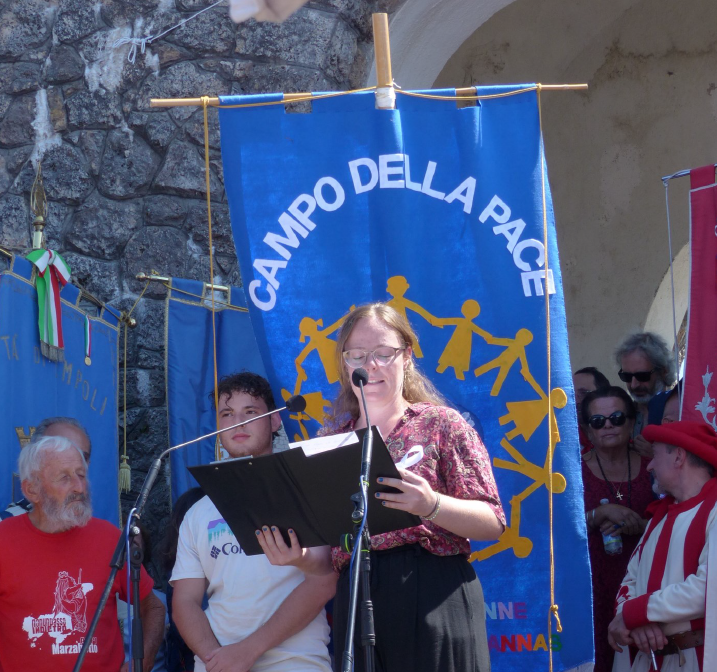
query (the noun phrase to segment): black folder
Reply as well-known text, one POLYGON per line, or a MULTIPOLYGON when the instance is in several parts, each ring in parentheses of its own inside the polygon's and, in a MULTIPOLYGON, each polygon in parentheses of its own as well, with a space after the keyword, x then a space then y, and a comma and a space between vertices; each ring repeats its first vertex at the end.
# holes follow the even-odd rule
MULTIPOLYGON (((288 545, 288 529, 293 528, 302 547, 339 546, 342 533, 353 533, 352 513, 354 508, 350 496, 359 491, 363 436, 366 430, 362 429, 346 436, 347 441, 343 446, 307 455, 302 447, 260 457, 242 458, 193 467, 189 470, 215 505, 248 556, 263 553, 254 532, 265 524, 279 527, 288 545)), ((369 481, 368 526, 371 536, 422 524, 420 518, 407 512, 385 507, 375 497, 375 493, 397 491, 376 482, 377 477, 401 478, 376 426, 371 428, 374 435, 372 461, 369 481)), ((302 443, 310 454, 312 441, 302 443)))

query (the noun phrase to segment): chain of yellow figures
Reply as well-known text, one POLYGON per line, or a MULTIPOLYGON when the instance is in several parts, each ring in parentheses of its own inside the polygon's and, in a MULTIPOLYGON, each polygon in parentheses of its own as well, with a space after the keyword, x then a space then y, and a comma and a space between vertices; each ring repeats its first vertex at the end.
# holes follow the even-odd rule
MULTIPOLYGON (((388 304, 408 319, 408 311, 419 315, 434 327, 441 328, 453 326, 454 330, 439 359, 436 371, 442 375, 451 368, 457 380, 465 380, 465 373, 469 373, 474 334, 480 336, 487 344, 504 348, 498 356, 473 370, 473 376, 479 377, 497 369, 497 374, 490 392, 491 396, 498 396, 512 367, 519 361, 521 375, 539 398, 506 403, 507 413, 499 418, 500 426, 508 426, 500 444, 511 459, 493 458, 493 466, 525 475, 531 482, 524 490, 510 498, 508 521, 505 531, 495 543, 471 554, 470 561, 484 560, 504 551, 511 550, 517 558, 525 558, 532 552, 533 544, 530 538, 521 535, 521 507, 529 496, 543 487, 558 495, 566 490, 566 479, 562 474, 553 472, 551 481, 549 467, 553 456, 548 442, 543 466, 531 462, 510 442, 521 436, 526 444, 548 415, 554 447, 560 440, 554 409, 564 408, 568 400, 565 392, 558 387, 550 391, 550 405, 547 395, 531 374, 525 348, 533 341, 533 335, 528 329, 521 329, 512 337, 495 337, 473 322, 480 314, 480 304, 472 299, 465 300, 461 308, 461 317, 438 318, 405 296, 410 286, 404 276, 392 276, 387 282, 388 304)), ((300 342, 305 344, 295 361, 297 375, 293 392, 282 389, 283 400, 300 393, 307 376, 303 364, 314 351, 322 364, 328 384, 335 384, 339 378, 335 360, 335 340, 329 338, 341 327, 344 317, 324 328, 323 320, 305 317, 299 322, 300 342)), ((294 436, 295 441, 310 439, 305 423, 312 419, 323 426, 326 413, 331 404, 320 392, 305 393, 306 410, 289 416, 298 423, 300 433, 294 436)), ((418 359, 424 356, 417 343, 413 352, 418 359)))

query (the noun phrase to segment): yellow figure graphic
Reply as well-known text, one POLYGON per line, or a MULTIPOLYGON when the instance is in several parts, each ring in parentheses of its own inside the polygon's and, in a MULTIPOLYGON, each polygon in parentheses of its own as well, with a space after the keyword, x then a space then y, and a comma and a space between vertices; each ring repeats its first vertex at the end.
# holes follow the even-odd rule
POLYGON ((302 382, 307 380, 307 375, 302 365, 305 360, 312 351, 316 350, 324 369, 328 383, 332 384, 338 381, 338 374, 334 359, 336 342, 327 337, 339 329, 343 321, 343 317, 327 328, 320 331, 318 327, 323 327, 322 319, 314 320, 309 317, 304 317, 299 324, 300 336, 300 342, 304 343, 308 337, 309 341, 295 360, 295 364, 297 372, 297 379, 295 394, 299 393, 302 382))
POLYGON ((522 499, 518 499, 522 495, 518 495, 510 500, 511 512, 510 519, 510 523, 505 529, 503 533, 494 544, 471 554, 468 561, 472 562, 476 560, 481 561, 485 560, 503 551, 512 549, 516 557, 521 558, 526 558, 531 552, 533 547, 533 543, 529 538, 520 536, 520 525, 521 505, 522 499))
POLYGON ((512 548, 515 555, 519 558, 527 557, 532 550, 532 541, 526 537, 521 537, 519 531, 520 527, 522 504, 525 499, 542 486, 556 494, 560 494, 565 491, 567 484, 565 477, 559 473, 553 473, 551 482, 549 470, 549 462, 552 458, 552 451, 548 450, 544 466, 540 467, 529 461, 504 438, 500 444, 515 461, 513 462, 494 457, 493 463, 496 467, 513 471, 525 475, 533 481, 525 490, 510 499, 510 523, 499 539, 490 546, 474 553, 470 556, 470 560, 484 560, 498 553, 512 548))
MULTIPOLYGON (((555 410, 566 407, 568 397, 561 388, 544 391, 530 372, 526 348, 534 339, 533 333, 523 327, 513 337, 495 337, 473 322, 481 313, 481 305, 474 299, 463 300, 460 317, 442 318, 434 316, 419 304, 405 297, 410 287, 405 276, 391 276, 387 281, 388 304, 408 319, 408 312, 418 314, 433 327, 454 326, 453 331, 438 360, 436 371, 441 374, 451 367, 457 380, 465 380, 465 374, 471 367, 474 334, 480 336, 488 346, 501 346, 499 355, 474 369, 476 378, 497 368, 497 374, 490 393, 492 397, 498 396, 514 364, 520 361, 520 374, 539 398, 506 403, 506 413, 498 419, 500 424, 506 428, 501 444, 509 459, 493 458, 494 467, 517 473, 529 479, 529 483, 519 494, 504 493, 504 501, 509 500, 509 523, 500 538, 489 546, 473 553, 469 560, 483 561, 509 549, 518 559, 527 558, 533 551, 533 541, 527 536, 521 536, 522 503, 542 487, 552 494, 564 493, 568 484, 562 474, 549 472, 556 445, 560 440, 555 410), (544 465, 540 466, 528 460, 510 442, 520 436, 528 443, 547 417, 550 430, 544 465)), ((304 346, 294 361, 297 374, 293 394, 300 394, 302 385, 309 377, 303 365, 307 358, 316 350, 329 384, 339 381, 335 355, 336 341, 330 337, 342 326, 343 317, 324 329, 322 320, 306 316, 299 323, 300 341, 304 346)), ((305 410, 288 416, 298 424, 298 432, 293 435, 293 441, 309 440, 307 423, 312 420, 323 425, 330 403, 319 391, 304 395, 307 403, 305 410)), ((281 389, 281 395, 285 401, 291 396, 289 389, 281 389)), ((417 343, 413 349, 417 357, 424 357, 417 343)))
MULTIPOLYGON (((549 413, 548 398, 542 393, 542 399, 506 403, 508 413, 499 418, 500 426, 513 422, 516 426, 506 434, 507 439, 511 440, 522 434, 525 441, 529 441, 531 437, 549 413)), ((551 391, 550 398, 550 405, 554 408, 564 408, 567 402, 567 397, 564 391, 558 387, 551 391)), ((551 430, 553 437, 553 446, 560 441, 557 422, 555 414, 551 412, 551 430)))
POLYGON ((498 458, 494 458, 493 463, 495 467, 513 471, 524 475, 531 479, 537 487, 544 486, 555 494, 560 494, 564 492, 567 485, 566 479, 562 474, 553 472, 552 477, 552 488, 550 484, 549 464, 547 459, 545 465, 541 467, 529 461, 504 438, 501 441, 501 445, 515 461, 509 461, 498 458))
MULTIPOLYGON (((387 303, 408 320, 407 310, 410 310, 420 315, 433 326, 442 327, 441 321, 431 314, 418 304, 404 297, 404 294, 411 287, 404 276, 393 276, 387 280, 387 286, 386 291, 392 297, 387 303)), ((414 345, 413 352, 417 358, 422 358, 423 354, 417 341, 414 345)))
POLYGON ((463 318, 447 318, 438 320, 439 325, 456 325, 454 332, 440 357, 436 371, 441 374, 449 367, 453 368, 457 380, 465 380, 465 373, 469 370, 471 357, 473 332, 477 334, 489 342, 494 338, 472 322, 480 313, 480 306, 477 301, 470 299, 464 302, 461 309, 463 318))
POLYGON ((491 345, 502 345, 506 348, 499 356, 475 369, 474 374, 478 377, 495 368, 500 369, 490 392, 490 396, 497 396, 513 364, 519 360, 521 364, 521 373, 524 378, 539 395, 544 395, 530 373, 524 348, 533 341, 533 335, 528 329, 520 329, 514 339, 492 337, 486 340, 491 345))

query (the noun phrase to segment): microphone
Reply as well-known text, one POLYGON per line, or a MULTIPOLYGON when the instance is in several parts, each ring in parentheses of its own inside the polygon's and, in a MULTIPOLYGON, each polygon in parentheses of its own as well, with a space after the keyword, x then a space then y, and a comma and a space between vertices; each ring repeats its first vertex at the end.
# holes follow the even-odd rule
POLYGON ((352 382, 354 386, 361 388, 369 382, 369 375, 367 371, 362 368, 358 368, 353 371, 352 376, 352 382))
POLYGON ((353 385, 359 388, 361 393, 361 399, 364 415, 366 422, 366 431, 363 438, 362 451, 361 478, 361 487, 363 498, 359 498, 351 517, 356 524, 360 523, 364 516, 367 505, 367 487, 372 456, 373 440, 373 434, 371 426, 367 404, 364 391, 364 387, 369 381, 369 373, 363 368, 358 368, 353 371, 352 376, 352 381, 353 385))
POLYGON ((286 404, 285 408, 293 413, 298 412, 303 412, 306 407, 306 399, 301 395, 293 395, 286 400, 286 404))

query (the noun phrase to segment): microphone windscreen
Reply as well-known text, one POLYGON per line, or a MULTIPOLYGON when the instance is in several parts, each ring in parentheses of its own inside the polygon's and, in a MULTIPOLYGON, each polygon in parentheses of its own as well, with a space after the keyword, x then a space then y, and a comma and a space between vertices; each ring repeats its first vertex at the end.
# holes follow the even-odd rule
POLYGON ((354 386, 359 387, 362 385, 366 385, 369 381, 369 375, 366 370, 362 368, 358 368, 352 372, 352 382, 354 386))
POLYGON ((295 395, 288 398, 286 402, 286 408, 291 412, 303 412, 306 407, 306 401, 304 397, 300 395, 295 395))

